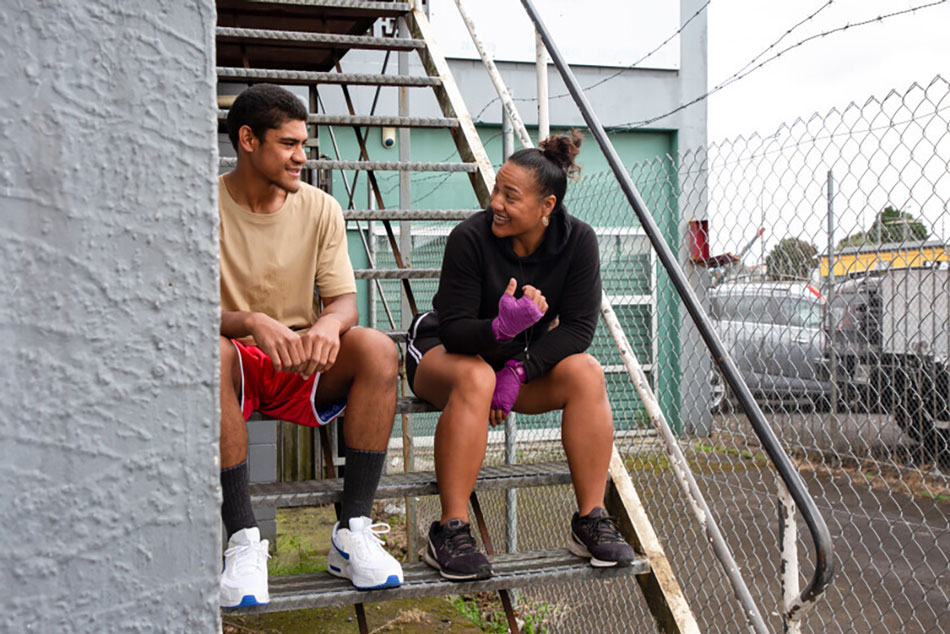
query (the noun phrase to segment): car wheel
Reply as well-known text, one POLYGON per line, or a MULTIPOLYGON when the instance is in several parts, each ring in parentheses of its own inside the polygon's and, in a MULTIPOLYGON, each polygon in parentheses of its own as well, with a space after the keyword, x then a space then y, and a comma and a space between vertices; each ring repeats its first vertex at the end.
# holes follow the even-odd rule
POLYGON ((929 373, 920 367, 916 367, 907 372, 897 370, 895 378, 895 392, 901 396, 895 404, 894 411, 895 421, 910 438, 919 443, 924 452, 931 458, 946 460, 950 454, 950 431, 936 427, 935 406, 927 396, 934 397, 936 387, 929 373))
POLYGON ((726 393, 725 382, 720 372, 717 368, 713 367, 709 372, 708 379, 708 383, 710 391, 710 411, 714 414, 724 413, 727 408, 728 399, 726 393))

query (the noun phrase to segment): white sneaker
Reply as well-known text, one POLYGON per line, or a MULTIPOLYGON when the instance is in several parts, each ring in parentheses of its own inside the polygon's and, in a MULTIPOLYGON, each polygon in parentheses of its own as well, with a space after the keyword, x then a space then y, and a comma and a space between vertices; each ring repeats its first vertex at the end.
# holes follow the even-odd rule
POLYGON ((220 584, 220 607, 231 608, 263 605, 269 602, 268 582, 266 561, 269 557, 268 550, 268 540, 261 540, 259 528, 253 527, 236 532, 230 537, 220 584))
POLYGON ((358 517, 349 519, 349 528, 340 528, 338 521, 334 526, 331 538, 331 546, 328 556, 328 572, 334 575, 350 579, 354 586, 362 590, 401 586, 404 578, 401 564, 381 547, 383 543, 376 535, 389 533, 390 525, 383 523, 373 524, 369 517, 358 517))

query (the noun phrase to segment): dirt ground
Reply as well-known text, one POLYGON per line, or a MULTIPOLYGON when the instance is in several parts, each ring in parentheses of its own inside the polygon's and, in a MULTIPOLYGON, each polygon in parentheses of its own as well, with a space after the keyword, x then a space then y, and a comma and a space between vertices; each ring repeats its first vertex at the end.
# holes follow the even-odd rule
MULTIPOLYGON (((803 478, 831 532, 838 574, 826 595, 806 619, 803 632, 938 634, 950 632, 950 493, 947 489, 947 472, 936 465, 917 462, 913 454, 898 443, 884 446, 869 443, 865 459, 835 459, 812 443, 813 450, 793 452, 803 478)), ((714 435, 709 444, 695 443, 704 449, 687 452, 696 476, 763 613, 778 632, 782 624, 776 613, 781 589, 778 579, 779 554, 774 476, 770 466, 752 442, 746 450, 732 438, 714 435)), ((696 532, 675 527, 690 520, 686 513, 668 513, 653 501, 647 504, 659 522, 659 531, 695 609, 705 631, 738 632, 736 610, 712 611, 709 606, 736 604, 703 539, 695 539, 696 532), (695 575, 708 564, 708 574, 695 575)), ((802 586, 812 571, 811 543, 805 525, 799 520, 802 586)), ((810 435, 808 421, 800 421, 795 433, 810 435)), ((644 480, 634 475, 641 487, 657 485, 655 479, 644 480)))

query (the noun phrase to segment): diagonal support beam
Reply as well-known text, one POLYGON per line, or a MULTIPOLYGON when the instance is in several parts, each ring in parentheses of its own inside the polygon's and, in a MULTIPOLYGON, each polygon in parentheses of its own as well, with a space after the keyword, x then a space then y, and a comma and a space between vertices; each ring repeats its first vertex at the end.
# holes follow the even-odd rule
POLYGON ((698 626, 662 547, 615 445, 614 444, 609 467, 609 484, 607 494, 607 507, 610 513, 618 518, 620 531, 637 552, 644 554, 650 563, 650 572, 635 576, 660 634, 700 634, 698 626))
POLYGON ((435 41, 434 33, 424 13, 416 9, 405 16, 413 38, 425 40, 426 47, 418 51, 427 75, 441 79, 440 85, 432 86, 444 116, 458 119, 459 126, 450 130, 458 150, 461 160, 467 163, 476 163, 477 170, 469 174, 475 193, 482 208, 486 208, 489 203, 490 192, 494 186, 494 171, 479 136, 446 60, 435 41))

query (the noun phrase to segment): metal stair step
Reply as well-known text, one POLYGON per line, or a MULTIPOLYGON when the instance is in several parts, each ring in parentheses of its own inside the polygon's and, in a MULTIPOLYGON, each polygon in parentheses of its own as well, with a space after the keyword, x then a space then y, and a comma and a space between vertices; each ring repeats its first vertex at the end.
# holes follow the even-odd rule
POLYGON ((364 602, 374 602, 454 594, 465 594, 515 588, 527 588, 556 583, 605 580, 649 572, 650 567, 646 557, 638 556, 630 566, 619 568, 594 568, 586 561, 561 548, 552 550, 493 555, 490 559, 495 576, 488 580, 464 582, 451 582, 444 579, 433 569, 423 562, 403 564, 404 584, 396 588, 366 591, 357 590, 348 580, 335 577, 325 572, 270 577, 270 603, 264 606, 226 610, 226 614, 246 614, 329 607, 364 602))
POLYGON ((265 8, 271 5, 276 8, 318 10, 327 10, 339 15, 361 15, 383 17, 396 17, 412 11, 411 3, 404 2, 372 1, 362 0, 243 0, 239 3, 235 2, 224 2, 218 1, 219 7, 234 4, 242 4, 265 8))
POLYGON ((396 414, 402 414, 436 412, 441 410, 431 404, 415 397, 406 397, 397 399, 396 414))
POLYGON ((283 47, 307 47, 407 51, 422 48, 426 45, 423 40, 407 38, 379 37, 330 33, 317 33, 313 32, 227 27, 218 26, 216 30, 216 38, 220 42, 250 43, 260 45, 275 45, 283 47))
MULTIPOLYGON (((342 499, 343 478, 255 484, 250 486, 253 503, 257 506, 283 508, 332 504, 342 499)), ((529 487, 563 485, 571 482, 569 469, 566 462, 552 462, 527 464, 483 466, 477 480, 476 491, 508 489, 529 487)), ((438 494, 435 471, 418 472, 389 474, 382 476, 376 495, 376 500, 438 494)))
MULTIPOLYGON (((388 171, 437 172, 473 172, 477 169, 474 164, 462 163, 403 162, 395 161, 351 161, 329 160, 307 160, 303 166, 308 169, 359 170, 388 171)), ((234 168, 237 164, 237 159, 232 157, 223 157, 219 159, 219 167, 234 168)))
POLYGON ((216 67, 218 81, 230 81, 251 82, 270 81, 282 84, 334 84, 388 86, 427 87, 442 85, 438 77, 397 75, 391 74, 359 74, 297 70, 289 70, 231 67, 216 67))
POLYGON ((407 334, 406 330, 390 330, 388 331, 381 331, 386 335, 393 341, 398 344, 403 344, 406 342, 407 334))
MULTIPOLYGON (((310 114, 307 120, 309 124, 336 126, 380 127, 387 126, 399 128, 456 128, 459 124, 458 120, 453 118, 406 117, 398 116, 360 116, 321 114, 310 114)), ((218 121, 226 121, 229 110, 223 109, 218 111, 218 121)))
POLYGON ((360 280, 371 279, 437 279, 440 277, 441 269, 435 268, 412 268, 380 269, 358 269, 354 270, 355 277, 360 280))
POLYGON ((343 210, 345 220, 374 220, 409 221, 413 220, 424 221, 447 221, 464 220, 480 212, 480 210, 418 210, 410 209, 404 210, 389 209, 385 210, 343 210))
MULTIPOLYGON (((397 161, 351 161, 329 160, 306 160, 303 166, 308 169, 356 170, 389 171, 436 172, 472 172, 477 169, 474 164, 462 163, 401 162, 397 161)), ((232 157, 221 157, 219 161, 219 166, 225 168, 234 168, 237 164, 237 159, 232 157)))

